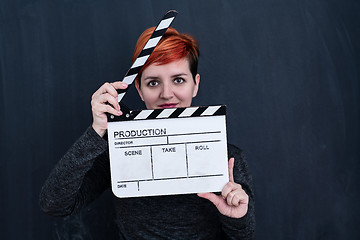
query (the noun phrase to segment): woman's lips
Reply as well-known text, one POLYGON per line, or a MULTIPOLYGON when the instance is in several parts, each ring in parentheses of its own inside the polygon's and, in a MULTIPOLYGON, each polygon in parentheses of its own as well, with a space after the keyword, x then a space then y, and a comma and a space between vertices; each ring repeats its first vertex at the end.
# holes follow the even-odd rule
POLYGON ((168 104, 163 104, 158 107, 162 108, 175 108, 177 104, 175 103, 166 103, 168 104))

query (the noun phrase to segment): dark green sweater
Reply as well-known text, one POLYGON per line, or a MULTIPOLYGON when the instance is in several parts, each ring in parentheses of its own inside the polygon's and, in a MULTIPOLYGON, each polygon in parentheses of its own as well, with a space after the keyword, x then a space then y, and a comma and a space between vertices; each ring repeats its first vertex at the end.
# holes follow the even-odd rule
MULTIPOLYGON (((248 212, 243 218, 237 219, 227 217, 219 213, 215 206, 209 201, 193 194, 128 198, 119 199, 114 196, 120 239, 253 239, 255 227, 254 202, 254 196, 252 188, 252 180, 247 168, 247 164, 241 150, 229 143, 228 148, 228 157, 235 157, 234 172, 235 182, 240 183, 249 196, 249 207, 248 212)), ((95 199, 111 185, 110 170, 107 141, 100 137, 90 126, 67 152, 53 170, 44 185, 40 195, 40 205, 44 212, 53 216, 65 216, 78 213, 84 207, 95 199)))

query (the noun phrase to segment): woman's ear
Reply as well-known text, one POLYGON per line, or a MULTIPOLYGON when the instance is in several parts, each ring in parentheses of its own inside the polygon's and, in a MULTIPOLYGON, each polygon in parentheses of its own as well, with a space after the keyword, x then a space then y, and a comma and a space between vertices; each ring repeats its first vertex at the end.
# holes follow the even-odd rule
POLYGON ((196 74, 195 79, 195 84, 193 92, 193 96, 194 98, 197 94, 199 88, 200 76, 199 74, 196 74))
POLYGON ((135 81, 135 85, 140 97, 142 100, 143 101, 144 101, 140 87, 139 82, 141 80, 137 79, 135 81))

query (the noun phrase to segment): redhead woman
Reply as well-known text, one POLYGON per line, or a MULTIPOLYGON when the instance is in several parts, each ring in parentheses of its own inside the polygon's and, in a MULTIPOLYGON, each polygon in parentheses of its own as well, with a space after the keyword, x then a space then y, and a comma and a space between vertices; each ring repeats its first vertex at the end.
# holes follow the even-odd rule
MULTIPOLYGON (((254 200, 251 177, 248 171, 247 164, 241 150, 233 145, 228 144, 229 168, 230 179, 220 194, 210 193, 189 194, 149 197, 125 198, 118 198, 114 197, 114 201, 119 231, 119 239, 253 239, 255 227, 254 200)), ((119 81, 102 85, 93 95, 91 103, 92 107, 93 123, 68 151, 62 158, 51 173, 44 185, 40 197, 40 204, 44 212, 53 216, 63 216, 75 214, 95 199, 103 192, 110 187, 110 171, 107 141, 103 138, 107 128, 107 113, 122 116, 121 109, 117 100, 117 89, 124 89, 129 86, 119 81)), ((197 72, 199 49, 197 41, 192 37, 186 34, 182 34, 170 27, 143 67, 136 80, 136 88, 147 109, 189 107, 199 88, 200 76, 197 72)), ((155 28, 149 28, 140 36, 136 45, 132 60, 134 62, 155 28)))

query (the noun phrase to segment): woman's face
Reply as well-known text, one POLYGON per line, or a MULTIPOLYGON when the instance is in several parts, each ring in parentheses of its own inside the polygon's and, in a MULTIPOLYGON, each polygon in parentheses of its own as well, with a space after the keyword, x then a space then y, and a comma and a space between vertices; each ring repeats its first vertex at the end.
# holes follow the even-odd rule
POLYGON ((141 76, 141 85, 140 89, 137 82, 136 87, 142 100, 145 102, 147 109, 171 108, 180 107, 190 107, 192 100, 192 98, 196 96, 199 85, 200 75, 197 74, 194 81, 189 66, 188 58, 185 58, 163 65, 152 64, 144 70, 141 76))

